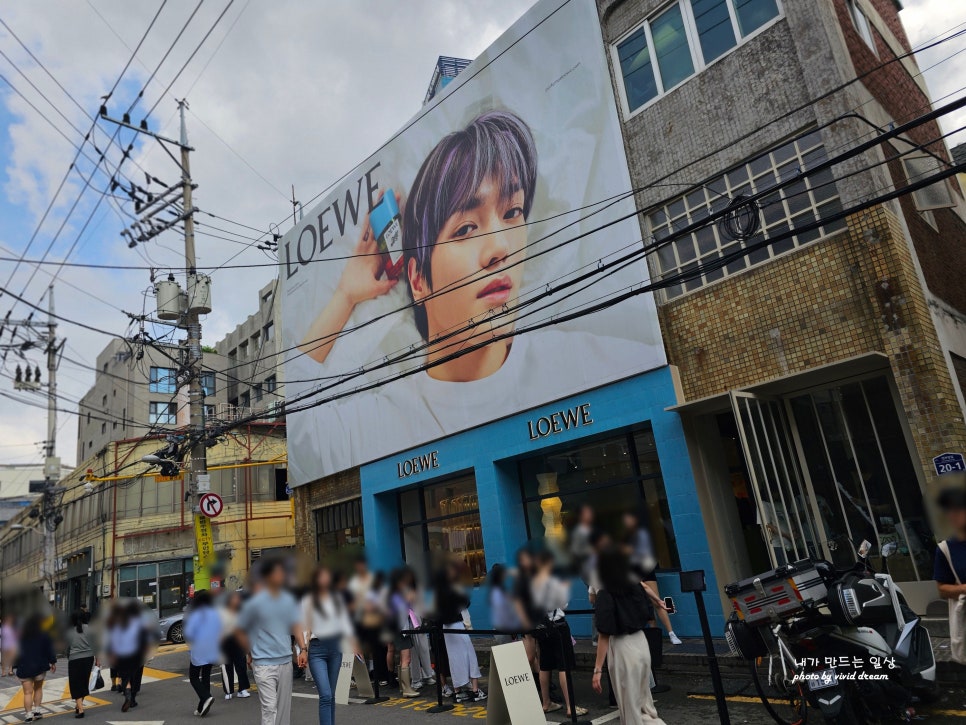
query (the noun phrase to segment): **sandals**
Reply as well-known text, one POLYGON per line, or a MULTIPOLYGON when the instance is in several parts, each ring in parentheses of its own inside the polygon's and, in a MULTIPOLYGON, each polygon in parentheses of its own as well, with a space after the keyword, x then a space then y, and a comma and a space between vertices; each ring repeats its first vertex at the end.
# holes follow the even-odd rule
MULTIPOLYGON (((576 717, 580 717, 584 716, 588 714, 588 710, 580 706, 576 706, 576 717)), ((568 713, 567 716, 568 718, 572 718, 575 716, 571 713, 568 713)))
POLYGON ((550 705, 543 708, 544 712, 547 713, 554 712, 562 709, 563 705, 555 702, 551 702, 550 705))

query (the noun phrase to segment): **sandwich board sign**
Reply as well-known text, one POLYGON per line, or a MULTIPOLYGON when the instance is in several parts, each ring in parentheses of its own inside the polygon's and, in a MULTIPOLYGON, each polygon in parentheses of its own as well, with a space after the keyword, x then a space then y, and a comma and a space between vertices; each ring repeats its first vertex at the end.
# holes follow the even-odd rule
POLYGON ((492 647, 489 677, 489 695, 486 713, 486 725, 529 725, 546 722, 546 715, 543 710, 538 690, 538 685, 532 672, 523 643, 518 641, 492 647))
POLYGON ((335 704, 345 705, 349 704, 349 696, 352 678, 355 678, 358 696, 366 698, 372 698, 374 694, 365 662, 355 655, 351 647, 343 648, 342 659, 335 690, 335 704))

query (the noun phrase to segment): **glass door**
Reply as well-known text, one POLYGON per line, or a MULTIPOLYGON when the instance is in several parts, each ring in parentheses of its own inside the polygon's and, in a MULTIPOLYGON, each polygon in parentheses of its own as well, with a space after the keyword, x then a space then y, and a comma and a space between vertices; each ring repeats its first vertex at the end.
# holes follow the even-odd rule
POLYGON ((731 400, 741 443, 749 471, 757 510, 757 518, 773 565, 778 566, 811 557, 828 558, 824 533, 820 535, 815 523, 817 518, 809 483, 800 463, 792 427, 782 401, 741 392, 731 392, 731 400))

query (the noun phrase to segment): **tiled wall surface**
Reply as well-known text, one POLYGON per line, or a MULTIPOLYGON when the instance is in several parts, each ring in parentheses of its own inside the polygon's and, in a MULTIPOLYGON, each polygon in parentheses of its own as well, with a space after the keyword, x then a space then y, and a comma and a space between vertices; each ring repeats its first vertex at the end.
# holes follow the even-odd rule
POLYGON ((884 206, 850 217, 849 230, 826 241, 809 246, 659 307, 669 362, 678 366, 686 398, 694 400, 873 352, 887 354, 927 481, 935 479, 930 458, 946 451, 966 451, 966 431, 953 386, 898 217, 884 206), (900 319, 891 323, 885 303, 890 300, 900 319), (891 296, 882 290, 884 280, 894 291, 891 296))

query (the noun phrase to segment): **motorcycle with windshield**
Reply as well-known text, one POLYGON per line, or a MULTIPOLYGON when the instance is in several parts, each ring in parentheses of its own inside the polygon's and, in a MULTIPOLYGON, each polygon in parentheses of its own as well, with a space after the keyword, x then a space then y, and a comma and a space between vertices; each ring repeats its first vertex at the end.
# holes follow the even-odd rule
MULTIPOLYGON (((871 543, 862 541, 854 567, 838 571, 827 561, 806 559, 724 587, 736 610, 726 624, 725 636, 733 653, 750 662, 754 685, 768 713, 781 725, 804 723, 810 707, 819 711, 829 725, 867 725, 884 720, 910 721, 915 715, 915 704, 935 696, 936 663, 928 631, 909 606, 890 574, 875 572, 869 559, 871 543)), ((880 552, 884 562, 896 551, 895 543, 886 543, 880 552)))

